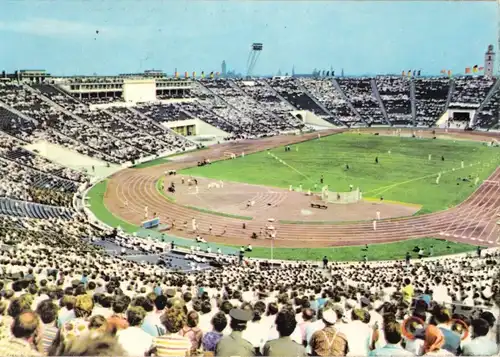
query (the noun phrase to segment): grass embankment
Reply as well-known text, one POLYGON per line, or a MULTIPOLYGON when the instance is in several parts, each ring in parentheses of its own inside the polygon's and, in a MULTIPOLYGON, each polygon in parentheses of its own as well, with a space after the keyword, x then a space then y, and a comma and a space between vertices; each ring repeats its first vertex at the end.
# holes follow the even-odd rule
POLYGON ((123 230, 127 232, 132 233, 137 231, 138 227, 132 224, 122 220, 111 213, 107 208, 104 203, 104 196, 106 192, 107 188, 108 180, 103 180, 92 187, 92 189, 88 192, 87 196, 89 199, 90 208, 96 217, 96 218, 110 226, 115 227, 120 226, 123 230))
POLYGON ((349 192, 349 185, 360 188, 364 197, 394 201, 422 206, 419 214, 427 213, 445 209, 456 205, 466 199, 477 187, 474 183, 475 177, 479 177, 479 183, 490 175, 500 162, 500 149, 489 147, 482 143, 472 142, 392 137, 345 133, 293 145, 291 152, 285 152, 282 147, 241 157, 236 159, 217 162, 207 166, 185 169, 180 173, 209 178, 285 188, 302 185, 304 191, 310 189, 317 192, 321 190, 320 177, 324 176, 324 184, 329 186, 329 191, 349 192), (441 173, 439 184, 436 184, 436 177, 441 173), (472 180, 468 182, 462 179, 471 176, 472 180), (277 156, 283 163, 275 159, 273 155, 277 156), (463 160, 464 168, 460 167, 463 160), (375 157, 380 163, 375 163, 375 157))

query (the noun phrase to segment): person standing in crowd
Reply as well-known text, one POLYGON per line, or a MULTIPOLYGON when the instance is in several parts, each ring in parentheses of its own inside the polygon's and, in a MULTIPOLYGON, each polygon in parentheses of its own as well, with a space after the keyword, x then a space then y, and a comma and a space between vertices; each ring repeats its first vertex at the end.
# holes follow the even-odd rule
POLYGON ((346 356, 350 349, 347 338, 345 335, 337 330, 334 325, 337 320, 337 313, 330 307, 329 307, 322 311, 322 320, 324 324, 324 328, 318 331, 314 332, 309 342, 311 349, 311 355, 323 357, 332 356, 346 356))
POLYGON ((263 352, 263 356, 270 356, 279 357, 283 356, 306 357, 307 355, 303 346, 291 340, 290 336, 295 330, 297 323, 294 311, 284 308, 278 314, 275 321, 277 329, 279 333, 279 338, 274 340, 269 341, 264 345, 263 352))
POLYGON ((232 331, 229 335, 224 337, 217 343, 215 351, 215 356, 228 357, 236 356, 243 357, 251 357, 255 356, 255 352, 251 343, 242 337, 242 333, 246 328, 247 324, 252 318, 252 311, 241 309, 232 309, 229 314, 231 318, 230 325, 232 331))
POLYGON ((411 281, 409 278, 405 278, 404 281, 404 285, 401 291, 403 295, 403 301, 408 302, 406 303, 411 304, 414 294, 414 288, 412 284, 411 285, 411 281))

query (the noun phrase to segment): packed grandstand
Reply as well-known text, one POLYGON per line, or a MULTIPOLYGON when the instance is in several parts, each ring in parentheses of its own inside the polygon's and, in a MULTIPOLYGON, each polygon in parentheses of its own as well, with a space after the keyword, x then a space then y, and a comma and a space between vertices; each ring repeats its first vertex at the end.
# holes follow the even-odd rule
POLYGON ((230 255, 177 248, 167 241, 153 241, 107 227, 86 216, 82 193, 103 176, 93 166, 96 161, 117 169, 170 154, 187 152, 203 145, 197 138, 205 130, 220 141, 234 142, 293 133, 359 127, 445 128, 496 133, 500 128, 500 80, 483 76, 419 78, 383 75, 371 78, 325 77, 288 77, 249 79, 162 79, 155 83, 155 100, 132 101, 134 79, 118 77, 22 79, 18 76, 0 78, 0 355, 126 355, 187 356, 194 355, 237 356, 354 356, 447 355, 491 356, 499 354, 500 254, 497 248, 459 256, 400 261, 368 262, 273 262, 230 255), (80 169, 43 151, 57 147, 91 159, 92 168, 80 169))

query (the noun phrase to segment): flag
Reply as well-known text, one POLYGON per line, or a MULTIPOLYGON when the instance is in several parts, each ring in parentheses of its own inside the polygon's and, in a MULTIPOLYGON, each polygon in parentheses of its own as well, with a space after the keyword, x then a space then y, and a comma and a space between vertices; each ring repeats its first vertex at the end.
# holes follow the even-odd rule
POLYGON ((214 78, 214 74, 213 70, 210 74, 210 78, 213 79, 214 78))
POLYGON ((473 73, 477 73, 478 71, 478 65, 475 65, 473 68, 473 73))
POLYGON ((471 68, 470 67, 466 67, 465 69, 465 73, 468 74, 472 73, 471 72, 471 68))
POLYGON ((177 71, 174 73, 174 77, 177 78, 179 77, 179 75, 177 71))
POLYGON ((327 77, 331 76, 330 75, 330 71, 327 71, 326 74, 327 77))
POLYGON ((333 78, 335 75, 335 71, 331 71, 333 72, 331 74, 333 78))
POLYGON ((412 73, 410 69, 407 74, 407 77, 411 77, 412 73))
POLYGON ((216 74, 217 78, 220 74, 220 72, 216 72, 215 76, 216 74))
POLYGON ((421 74, 421 70, 418 70, 417 72, 417 76, 420 76, 421 74))
POLYGON ((194 70, 192 74, 193 79, 196 79, 196 73, 194 70))
POLYGON ((444 69, 443 69, 439 72, 442 74, 446 74, 446 70, 444 69))
POLYGON ((189 75, 187 71, 186 71, 184 76, 186 77, 184 78, 189 78, 189 75))
POLYGON ((406 72, 404 71, 402 71, 402 76, 405 77, 406 76, 406 72))
POLYGON ((416 70, 413 70, 413 76, 416 76, 416 70))
POLYGON ((479 67, 479 71, 484 71, 484 67, 479 67))
POLYGON ((450 77, 452 76, 452 71, 450 70, 449 69, 447 73, 449 78, 450 77))
POLYGON ((205 78, 205 74, 203 70, 201 73, 201 78, 204 79, 205 78))

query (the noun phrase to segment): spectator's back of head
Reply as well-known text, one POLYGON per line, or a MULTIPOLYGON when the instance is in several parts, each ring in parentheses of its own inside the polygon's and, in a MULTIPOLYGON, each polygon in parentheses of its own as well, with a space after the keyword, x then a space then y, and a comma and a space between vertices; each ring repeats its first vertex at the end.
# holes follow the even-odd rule
POLYGON ((89 336, 76 339, 67 345, 63 345, 63 348, 56 354, 59 356, 125 356, 126 352, 117 341, 117 339, 110 335, 104 334, 93 338, 89 336))
POLYGON ((226 315, 222 312, 217 312, 213 317, 211 321, 212 324, 215 330, 216 331, 220 333, 225 329, 228 323, 228 321, 226 315))
POLYGON ((484 320, 486 319, 479 318, 478 319, 474 319, 471 324, 474 337, 480 337, 488 335, 490 327, 488 321, 484 320))
POLYGON ((277 313, 275 324, 276 322, 276 327, 281 337, 286 337, 291 335, 295 329, 297 324, 294 312, 288 309, 283 309, 277 313))
POLYGON ((40 328, 40 320, 37 314, 31 311, 24 311, 15 317, 12 326, 11 330, 14 337, 24 339, 29 339, 34 336, 36 331, 40 328))
POLYGON ((402 338, 401 331, 401 325, 396 321, 392 321, 385 324, 384 325, 384 334, 386 339, 388 343, 392 344, 396 344, 400 343, 402 338))
POLYGON ((38 305, 36 311, 40 317, 41 321, 45 324, 49 324, 54 322, 57 319, 58 307, 52 300, 48 299, 47 300, 41 301, 38 305))

